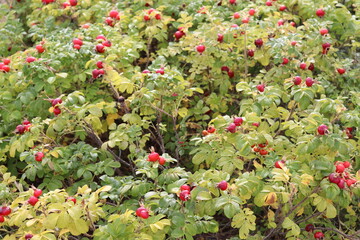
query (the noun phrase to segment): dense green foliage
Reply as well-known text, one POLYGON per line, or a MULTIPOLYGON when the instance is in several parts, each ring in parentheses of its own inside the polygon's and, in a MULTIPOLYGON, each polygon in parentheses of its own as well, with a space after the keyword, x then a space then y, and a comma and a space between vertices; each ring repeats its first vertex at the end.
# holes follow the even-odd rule
POLYGON ((360 0, 279 0, 275 1, 255 0, 125 0, 121 1, 71 0, 69 4, 62 0, 12 0, 7 4, 0 4, 0 156, 0 203, 13 211, 8 215, 0 207, 0 238, 5 240, 26 239, 26 234, 32 234, 32 240, 53 239, 190 239, 207 236, 216 236, 220 239, 315 239, 321 231, 327 239, 359 239, 360 213, 360 62, 360 0), (306 231, 309 225, 314 224, 314 230, 306 231), (43 191, 38 197, 36 188, 43 191))

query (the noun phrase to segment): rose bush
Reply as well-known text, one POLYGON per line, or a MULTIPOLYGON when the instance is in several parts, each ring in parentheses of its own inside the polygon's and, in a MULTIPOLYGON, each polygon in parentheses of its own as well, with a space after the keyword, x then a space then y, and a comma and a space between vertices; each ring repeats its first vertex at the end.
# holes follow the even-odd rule
POLYGON ((339 1, 280 0, 276 1, 204 0, 159 0, 109 1, 17 0, 1 5, 0 84, 0 235, 2 239, 184 239, 214 237, 226 239, 359 239, 360 156, 360 87, 359 68, 360 5, 357 0, 339 1))

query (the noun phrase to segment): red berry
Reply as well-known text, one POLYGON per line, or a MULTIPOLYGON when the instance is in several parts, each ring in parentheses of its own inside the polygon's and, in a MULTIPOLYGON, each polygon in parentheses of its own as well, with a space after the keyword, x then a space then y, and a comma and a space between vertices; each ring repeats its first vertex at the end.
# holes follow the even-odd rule
POLYGON ((347 71, 343 68, 339 68, 338 70, 337 68, 337 72, 341 75, 342 75, 347 71))
POLYGON ((31 196, 28 200, 27 202, 31 205, 33 206, 38 202, 38 198, 34 196, 31 196))
POLYGON ((99 35, 96 37, 96 41, 97 40, 103 39, 102 40, 106 41, 106 39, 104 35, 99 35))
POLYGON ((305 82, 307 87, 311 87, 314 83, 314 80, 310 77, 306 78, 306 81, 305 82))
POLYGON ((6 216, 10 215, 12 211, 10 207, 4 206, 0 208, 0 215, 5 216, 6 216))
POLYGON ((33 195, 33 196, 38 197, 42 195, 42 190, 40 189, 35 189, 33 195))
POLYGON ((284 25, 284 20, 281 19, 277 21, 279 22, 277 23, 279 27, 280 26, 284 25))
POLYGON ((267 142, 265 143, 259 144, 259 147, 263 148, 267 146, 268 143, 267 142))
POLYGON ((5 219, 4 217, 0 215, 0 223, 2 223, 6 220, 5 219))
POLYGON ((260 150, 260 148, 256 147, 254 147, 253 150, 255 152, 259 152, 260 150))
POLYGON ((280 11, 284 11, 288 8, 284 5, 281 5, 279 8, 280 11))
POLYGON ((155 17, 156 20, 161 20, 161 15, 160 14, 156 14, 155 17))
POLYGON ((143 209, 145 210, 141 210, 139 213, 139 217, 145 219, 149 218, 149 213, 147 209, 143 209))
POLYGON ((227 126, 226 130, 232 133, 235 133, 236 131, 236 127, 235 123, 230 123, 228 127, 227 126))
POLYGON ((209 127, 208 127, 207 131, 210 133, 214 133, 216 130, 217 129, 211 126, 209 127))
POLYGON ((196 49, 200 54, 204 52, 206 48, 204 45, 198 45, 196 48, 196 49))
POLYGON ((303 70, 305 70, 307 67, 306 63, 302 62, 304 63, 302 63, 298 66, 303 70))
POLYGON ((320 125, 317 130, 319 135, 325 135, 328 131, 328 126, 326 125, 320 125))
POLYGON ((163 68, 156 70, 156 73, 158 73, 162 75, 164 75, 165 72, 163 68))
POLYGON ((45 50, 42 45, 37 45, 36 48, 38 52, 39 53, 43 53, 45 50))
POLYGON ((77 0, 69 0, 70 5, 72 6, 76 6, 78 4, 77 0))
POLYGON ((21 123, 24 125, 32 124, 31 123, 30 121, 26 119, 27 120, 25 120, 21 123))
POLYGON ((202 131, 202 136, 206 136, 209 135, 209 132, 205 130, 202 131))
POLYGON ((148 157, 148 161, 155 162, 159 160, 160 156, 157 152, 153 152, 149 154, 148 157))
POLYGON ((241 117, 235 117, 233 122, 235 122, 233 123, 237 126, 241 126, 243 122, 243 118, 241 117))
POLYGON ((299 76, 295 76, 297 77, 294 77, 293 81, 294 85, 300 85, 302 81, 301 77, 299 76))
POLYGON ((233 18, 236 19, 240 18, 240 14, 237 12, 236 11, 233 15, 233 18))
POLYGON ((67 201, 72 201, 75 205, 77 201, 75 197, 69 197, 68 196, 67 201))
POLYGON ((102 45, 106 47, 111 47, 112 45, 111 41, 107 40, 103 42, 102 45))
POLYGON ((252 126, 259 127, 260 124, 256 122, 251 124, 254 125, 252 126))
POLYGON ((326 29, 320 29, 320 31, 319 31, 321 35, 323 35, 328 34, 328 30, 326 29))
POLYGON ((105 23, 110 26, 113 27, 115 24, 113 19, 109 17, 108 16, 105 20, 105 23))
POLYGON ((5 65, 9 65, 11 61, 10 59, 5 58, 4 60, 3 58, 3 62, 5 65))
POLYGON ((251 49, 250 49, 248 50, 247 51, 247 56, 252 57, 254 56, 255 51, 251 49))
POLYGON ((109 17, 113 18, 117 18, 119 14, 119 12, 115 10, 111 10, 109 13, 109 17))
POLYGON ((221 34, 217 34, 217 38, 218 36, 217 41, 221 43, 222 43, 224 38, 225 37, 221 34))
POLYGON ((347 179, 346 182, 347 186, 350 187, 352 187, 350 186, 357 182, 355 179, 347 179))
POLYGON ((337 184, 340 189, 344 189, 345 187, 345 180, 342 178, 340 178, 338 183, 337 184))
POLYGON ((264 155, 263 156, 268 154, 268 151, 264 149, 262 149, 259 151, 260 155, 264 155))
POLYGON ((230 70, 229 67, 225 66, 222 66, 221 69, 221 71, 226 72, 228 72, 230 70))
POLYGON ((231 70, 230 69, 227 73, 229 77, 229 78, 233 78, 234 76, 234 72, 231 70))
POLYGON ((340 163, 340 165, 339 163, 336 167, 336 172, 341 173, 343 173, 345 170, 345 166, 344 165, 340 163))
POLYGON ((5 72, 9 72, 10 71, 10 67, 6 65, 5 64, 2 68, 3 71, 5 72))
POLYGON ((177 40, 178 40, 183 37, 184 33, 181 31, 176 31, 174 35, 177 40))
POLYGON ((150 16, 146 15, 143 17, 144 21, 150 21, 150 16))
POLYGON ((39 162, 42 161, 43 157, 44 157, 44 153, 42 152, 37 152, 35 155, 35 160, 39 162))
POLYGON ((312 224, 307 224, 305 228, 306 231, 308 232, 312 232, 314 229, 314 225, 312 224))
POLYGON ((105 48, 104 45, 100 44, 98 44, 98 46, 97 44, 95 48, 98 53, 104 53, 105 52, 105 48))
POLYGON ((296 27, 296 23, 292 21, 291 23, 290 21, 290 25, 294 27, 296 27))
POLYGON ((249 17, 245 17, 242 19, 242 23, 247 24, 245 23, 249 23, 250 19, 249 17))
POLYGON ((190 192, 188 190, 184 190, 180 192, 179 197, 182 201, 187 201, 190 197, 190 192))
POLYGON ((314 238, 316 239, 320 239, 324 238, 324 234, 321 232, 317 232, 314 234, 314 238))
POLYGON ((248 12, 249 15, 251 16, 255 15, 256 12, 255 9, 250 9, 248 12))
POLYGON ((283 60, 282 64, 285 65, 289 63, 289 59, 287 58, 283 58, 283 60))
POLYGON ((69 7, 71 5, 67 2, 63 2, 65 3, 62 3, 62 7, 65 8, 69 7))
POLYGON ((166 159, 162 157, 161 158, 160 156, 158 161, 160 165, 164 165, 166 163, 166 159))
POLYGON ((101 69, 102 67, 103 69, 103 62, 102 61, 98 61, 96 64, 97 67, 101 69))
POLYGON ((285 161, 281 160, 282 161, 276 161, 274 165, 276 169, 277 168, 282 169, 285 165, 285 161))
POLYGON ((36 58, 34 57, 27 57, 26 60, 26 62, 30 63, 36 61, 36 58))
POLYGON ((146 208, 142 206, 138 208, 135 213, 137 216, 140 216, 141 211, 146 210, 146 208))
POLYGON ((263 41, 260 37, 260 39, 256 39, 254 42, 254 44, 257 45, 255 46, 259 48, 262 47, 263 43, 263 41))
POLYGON ((331 173, 328 177, 329 181, 332 183, 338 184, 340 180, 340 179, 337 175, 336 173, 331 173))
POLYGON ((53 111, 54 115, 56 116, 60 114, 61 113, 61 109, 57 107, 55 107, 53 111))
POLYGON ((229 2, 231 5, 236 4, 236 0, 229 0, 229 2))
POLYGON ((54 108, 55 106, 62 103, 62 99, 58 98, 54 99, 53 100, 52 98, 51 103, 54 108))
POLYGON ((349 168, 351 166, 350 162, 346 161, 344 161, 343 164, 345 168, 349 168))
POLYGON ((73 43, 74 45, 78 45, 82 46, 83 45, 83 41, 77 38, 75 38, 74 40, 73 38, 73 43))
POLYGON ((312 63, 311 62, 308 68, 309 69, 307 70, 314 71, 314 64, 312 63))
POLYGON ((257 85, 256 87, 259 92, 264 92, 265 88, 265 85, 263 84, 259 84, 261 85, 257 85))
POLYGON ((180 186, 180 190, 182 191, 186 190, 190 192, 191 191, 191 187, 190 186, 185 184, 185 185, 180 186))
POLYGON ((272 2, 270 1, 266 1, 265 5, 266 3, 266 6, 272 6, 272 2))
POLYGON ((31 234, 26 234, 25 236, 25 240, 28 240, 32 238, 34 236, 31 234))
POLYGON ((316 15, 321 18, 322 17, 325 15, 325 11, 323 9, 319 9, 316 11, 316 15))
POLYGON ((291 44, 292 46, 296 46, 297 42, 296 41, 292 41, 291 44))
POLYGON ((22 134, 25 132, 25 126, 21 125, 18 125, 15 130, 15 133, 22 134))
POLYGON ((73 48, 77 49, 78 50, 82 49, 81 48, 81 45, 79 45, 75 44, 74 46, 73 44, 73 48))
POLYGON ((224 180, 222 181, 217 184, 217 186, 220 190, 225 191, 228 187, 228 183, 224 180))

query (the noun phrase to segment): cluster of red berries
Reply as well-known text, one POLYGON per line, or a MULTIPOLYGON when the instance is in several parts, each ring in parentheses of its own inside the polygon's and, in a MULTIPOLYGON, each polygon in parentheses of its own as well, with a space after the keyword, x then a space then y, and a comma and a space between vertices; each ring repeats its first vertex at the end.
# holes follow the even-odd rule
POLYGON ((2 62, 0 62, 0 72, 9 72, 11 70, 9 65, 11 61, 11 60, 6 58, 2 60, 4 61, 2 62))
POLYGON ((183 27, 179 27, 178 29, 174 34, 175 39, 178 40, 182 38, 184 36, 186 36, 185 32, 183 31, 184 29, 183 27))
POLYGON ((180 186, 180 190, 179 197, 182 201, 186 201, 190 199, 191 195, 191 192, 192 188, 188 185, 185 184, 185 185, 180 186))
POLYGON ((202 136, 206 136, 215 132, 216 130, 217 129, 211 126, 209 126, 207 130, 203 130, 202 132, 202 136))
POLYGON ((149 216, 149 210, 147 209, 143 206, 142 206, 138 208, 135 213, 136 213, 137 216, 143 219, 147 219, 149 216))
POLYGON ((12 211, 10 207, 4 206, 3 205, 0 209, 0 223, 3 223, 5 220, 5 216, 6 216, 10 215, 12 211))
POLYGON ((38 198, 42 195, 42 190, 40 189, 34 189, 34 191, 33 196, 30 197, 27 202, 31 205, 33 206, 38 202, 38 198))
MULTIPOLYGON (((315 232, 314 234, 314 238, 317 239, 323 239, 325 237, 323 233, 321 232, 315 232)), ((313 232, 315 228, 313 224, 307 224, 305 228, 306 231, 309 232, 313 232)))
POLYGON ((78 49, 76 50, 80 50, 82 45, 83 45, 83 41, 81 40, 82 39, 76 38, 72 40, 73 44, 73 48, 78 49))
POLYGON ((228 66, 222 66, 221 69, 222 72, 227 72, 227 73, 229 77, 229 78, 233 78, 235 74, 228 66))
POLYGON ((31 123, 29 120, 25 119, 22 123, 21 125, 16 126, 15 131, 16 134, 23 134, 25 132, 30 131, 31 123))
POLYGON ((351 168, 351 166, 350 162, 346 161, 342 162, 338 161, 335 164, 336 168, 335 172, 330 174, 328 177, 329 181, 332 183, 333 183, 337 184, 340 189, 344 189, 346 185, 349 187, 350 187, 358 181, 350 175, 352 174, 349 173, 349 168, 351 168))
POLYGON ((159 155, 157 152, 154 151, 152 152, 148 155, 147 161, 154 162, 158 161, 160 165, 164 165, 166 163, 166 159, 159 155))
MULTIPOLYGON (((310 87, 316 82, 312 79, 314 78, 308 77, 305 79, 305 83, 307 87, 310 87)), ((294 85, 295 85, 299 86, 302 82, 302 78, 299 76, 295 76, 293 79, 293 81, 294 85)))
POLYGON ((111 10, 109 13, 109 17, 106 18, 105 21, 106 24, 112 27, 116 24, 116 21, 120 20, 120 16, 118 11, 116 10, 111 10))
POLYGON ((103 63, 102 61, 98 61, 96 64, 96 65, 98 69, 94 69, 92 72, 92 77, 95 79, 100 77, 104 75, 105 74, 103 63))
POLYGON ((96 38, 97 41, 101 43, 99 45, 98 43, 95 47, 96 52, 100 53, 104 53, 105 51, 105 47, 111 47, 112 43, 108 40, 102 35, 98 35, 96 38))
POLYGON ((61 113, 61 109, 59 108, 59 104, 63 103, 62 102, 62 99, 60 98, 56 98, 54 99, 50 99, 51 104, 53 108, 53 112, 55 116, 59 115, 61 113))
POLYGON ((258 153, 263 156, 268 154, 268 150, 264 149, 267 147, 268 143, 266 142, 267 143, 256 144, 258 145, 253 145, 251 146, 253 151, 258 153))
POLYGON ((242 125, 243 121, 243 118, 241 117, 235 117, 232 123, 229 124, 227 128, 226 126, 226 130, 231 133, 235 133, 237 129, 237 127, 242 125))
POLYGON ((157 20, 161 20, 161 16, 160 12, 152 8, 147 10, 146 9, 146 13, 143 18, 145 22, 146 21, 150 21, 151 19, 151 17, 153 17, 157 20))
POLYGON ((69 0, 69 2, 66 2, 62 3, 62 7, 65 8, 72 6, 76 6, 78 3, 78 1, 76 0, 69 0))

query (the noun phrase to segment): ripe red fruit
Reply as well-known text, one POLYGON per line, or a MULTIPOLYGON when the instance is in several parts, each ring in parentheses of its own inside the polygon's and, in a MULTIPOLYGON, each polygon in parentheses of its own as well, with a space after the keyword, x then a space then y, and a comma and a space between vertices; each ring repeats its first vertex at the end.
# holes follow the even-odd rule
POLYGON ((259 151, 260 155, 264 155, 263 156, 268 154, 268 151, 264 149, 262 149, 259 151))
POLYGON ((229 3, 233 5, 234 4, 236 4, 236 0, 229 0, 229 3))
POLYGON ((22 134, 25 132, 25 126, 21 125, 18 125, 15 130, 15 133, 22 134))
POLYGON ((296 46, 297 42, 296 41, 292 41, 291 44, 292 46, 296 46))
POLYGON ((25 236, 25 240, 28 240, 32 238, 34 236, 31 234, 26 234, 25 236))
POLYGON ((45 50, 42 45, 37 45, 36 48, 38 52, 39 53, 43 53, 45 50))
POLYGON ((279 22, 277 23, 279 27, 280 26, 284 25, 284 20, 281 19, 277 21, 279 22))
POLYGON ((235 122, 233 123, 237 126, 241 126, 243 122, 243 118, 241 117, 235 117, 233 122, 235 122))
POLYGON ((247 50, 247 56, 252 57, 254 56, 254 53, 255 51, 251 49, 247 50))
POLYGON ((28 200, 27 202, 31 205, 33 206, 38 202, 38 198, 34 196, 31 196, 28 200))
POLYGON ((81 48, 81 46, 76 44, 72 46, 74 47, 73 48, 77 49, 78 50, 82 49, 81 48))
POLYGON ((350 162, 346 161, 344 161, 343 164, 345 168, 349 168, 351 166, 350 162))
POLYGON ((83 41, 77 38, 74 38, 76 39, 72 39, 74 40, 72 41, 74 45, 78 45, 82 46, 83 45, 83 41))
POLYGON ((236 19, 240 18, 240 13, 236 12, 233 14, 233 18, 236 19))
POLYGON ((148 161, 155 162, 159 160, 160 156, 157 152, 153 152, 149 154, 148 157, 148 161))
POLYGON ((104 73, 106 72, 102 69, 99 69, 99 76, 106 74, 104 73))
POLYGON ((138 208, 135 212, 136 215, 139 216, 140 216, 141 211, 146 210, 146 208, 142 206, 138 208))
POLYGON ((86 24, 82 25, 82 28, 88 29, 90 26, 89 24, 86 24))
POLYGON ((40 189, 35 189, 33 195, 33 196, 38 197, 42 195, 42 190, 40 189))
POLYGON ((209 132, 205 130, 202 131, 202 136, 206 136, 209 135, 209 132))
POLYGON ((339 163, 336 167, 336 172, 341 173, 343 173, 345 170, 345 166, 344 165, 340 163, 340 165, 339 163))
POLYGON ((158 161, 160 165, 164 165, 166 163, 166 159, 162 157, 161 158, 160 156, 158 161))
POLYGON ((188 190, 184 190, 180 192, 179 197, 182 201, 187 201, 190 197, 190 192, 188 190))
POLYGON ((10 64, 11 60, 6 58, 4 59, 3 60, 3 64, 8 65, 10 64))
POLYGON ((314 238, 316 239, 320 239, 324 238, 324 234, 321 232, 317 232, 314 234, 314 238))
POLYGON ((69 0, 70 5, 72 6, 76 6, 78 4, 77 0, 69 0))
POLYGON ((204 52, 206 48, 204 45, 198 45, 196 48, 196 49, 200 54, 204 52))
POLYGON ((155 17, 156 20, 161 20, 161 15, 160 14, 156 14, 155 17))
POLYGON ((227 126, 226 130, 232 133, 235 133, 236 131, 236 127, 235 123, 230 123, 228 127, 227 126))
POLYGON ((325 11, 323 9, 319 9, 316 11, 316 15, 321 18, 322 17, 325 15, 325 11))
POLYGON ((113 19, 109 17, 108 16, 105 20, 105 23, 110 26, 113 27, 114 27, 115 24, 113 19))
POLYGON ((282 169, 283 167, 284 165, 285 167, 285 161, 281 160, 282 161, 276 161, 274 165, 276 169, 277 168, 282 169))
POLYGON ((347 186, 350 187, 358 181, 355 179, 347 179, 346 182, 347 186))
POLYGON ((327 54, 331 46, 331 44, 329 43, 326 43, 322 44, 323 51, 322 54, 327 54))
POLYGON ((109 17, 113 18, 117 18, 119 14, 119 12, 115 10, 111 10, 109 13, 109 17))
POLYGON ((293 81, 294 85, 300 85, 302 81, 301 77, 299 76, 295 76, 297 77, 294 77, 293 81))
POLYGON ((307 224, 305 228, 306 231, 308 232, 312 232, 314 229, 314 225, 312 224, 307 224))
POLYGON ((314 71, 314 64, 312 63, 311 62, 308 68, 309 69, 307 70, 314 71))
POLYGON ((216 130, 217 129, 211 126, 209 127, 208 127, 207 131, 210 133, 214 133, 216 130))
POLYGON ((337 184, 340 189, 344 189, 345 187, 345 180, 342 178, 340 178, 338 183, 337 184))
POLYGON ((27 57, 26 60, 26 62, 30 63, 36 61, 36 58, 34 57, 27 57))
POLYGON ((224 180, 222 181, 217 184, 217 186, 220 190, 225 191, 228 187, 228 183, 224 180))
POLYGON ((54 99, 53 100, 52 98, 51 103, 54 108, 55 106, 62 103, 62 99, 58 98, 54 99))
POLYGON ((35 155, 35 160, 39 162, 42 161, 43 157, 44 157, 44 153, 42 152, 37 152, 35 155))
POLYGON ((221 69, 221 71, 226 72, 228 72, 230 70, 229 67, 225 66, 222 66, 221 69))
POLYGON ((260 37, 260 39, 256 39, 254 42, 254 44, 257 45, 255 46, 259 48, 262 47, 263 43, 263 41, 260 37))
POLYGON ((106 39, 104 35, 99 35, 96 37, 96 41, 97 40, 103 39, 102 40, 106 41, 106 39))
POLYGON ((306 63, 302 62, 301 64, 300 62, 300 66, 299 64, 300 69, 305 70, 307 67, 306 63))
POLYGON ((56 116, 60 114, 61 113, 61 109, 57 107, 55 107, 53 111, 54 115, 56 116))
POLYGON ((111 41, 107 40, 103 42, 102 45, 106 47, 111 47, 112 45, 111 41))
POLYGON ((307 87, 311 87, 314 83, 314 80, 310 77, 306 78, 306 81, 305 82, 307 87))
POLYGON ((27 120, 25 120, 21 123, 24 125, 32 124, 31 123, 30 121, 26 119, 27 120))
POLYGON ((245 23, 249 23, 250 19, 249 17, 245 17, 242 19, 242 23, 247 24, 245 23))
POLYGON ((180 186, 180 190, 182 191, 186 190, 190 192, 191 191, 191 187, 190 186, 185 184, 185 185, 180 186))
POLYGON ((253 150, 255 152, 259 152, 260 150, 260 148, 256 147, 254 147, 253 150))
POLYGON ((95 79, 99 77, 100 73, 101 72, 97 69, 94 69, 92 72, 92 77, 95 79))
POLYGON ((263 143, 259 144, 259 147, 263 148, 267 146, 268 143, 266 142, 267 143, 263 143))
POLYGON ((98 53, 104 53, 105 52, 105 48, 104 45, 100 44, 98 44, 98 46, 97 44, 95 48, 98 53))
POLYGON ((279 7, 279 11, 284 11, 288 8, 284 5, 282 5, 279 7))
POLYGON ((98 61, 96 64, 97 67, 101 69, 102 67, 103 69, 103 62, 102 61, 98 61))
POLYGON ((153 8, 150 9, 146 12, 149 14, 150 14, 156 10, 153 8))
POLYGON ((164 75, 165 71, 164 73, 164 69, 161 68, 161 69, 156 70, 156 73, 158 73, 162 75, 164 75))
POLYGON ((337 72, 341 75, 342 75, 347 71, 343 68, 339 68, 338 70, 337 68, 337 72))
POLYGON ((146 219, 149 217, 149 211, 145 208, 143 207, 141 207, 136 210, 136 215, 141 218, 146 219))
POLYGON ((272 2, 270 1, 266 1, 265 5, 266 3, 266 6, 272 6, 272 2))
POLYGON ((228 74, 229 78, 233 78, 234 76, 234 72, 230 70, 229 70, 227 74, 228 74))
POLYGON ((328 126, 323 124, 324 125, 320 125, 317 130, 319 135, 325 135, 328 131, 328 126))
POLYGON ((68 201, 72 201, 75 205, 77 201, 76 198, 72 197, 68 197, 67 200, 68 201))
POLYGON ((62 7, 65 8, 69 7, 71 5, 67 2, 63 2, 65 3, 62 3, 62 7))
POLYGON ((146 15, 145 14, 143 18, 144 20, 145 21, 150 21, 150 16, 146 15))
POLYGON ((183 37, 184 33, 181 31, 176 31, 174 35, 177 40, 178 40, 183 37))
POLYGON ((289 63, 289 59, 285 58, 283 58, 283 60, 282 64, 285 65, 289 63))
POLYGON ((328 178, 331 183, 335 183, 335 184, 339 183, 340 179, 337 175, 336 173, 331 173, 328 177, 328 178))
POLYGON ((0 208, 0 215, 2 216, 6 216, 10 215, 12 211, 10 207, 4 206, 0 208))
POLYGON ((151 73, 151 71, 150 71, 146 69, 141 72, 145 74, 151 73))
POLYGON ((250 9, 248 12, 249 15, 251 16, 255 15, 256 11, 255 9, 250 9))
POLYGON ((291 23, 290 21, 290 25, 294 27, 296 27, 296 23, 292 21, 291 23))
POLYGON ((222 43, 224 38, 225 37, 221 34, 217 34, 218 38, 217 39, 218 42, 222 43))
POLYGON ((10 71, 10 67, 6 65, 4 65, 1 69, 5 72, 9 72, 10 71))
POLYGON ((260 124, 256 122, 251 124, 253 125, 251 126, 259 127, 260 124))
POLYGON ((259 84, 261 85, 257 85, 256 87, 259 92, 264 92, 265 88, 265 85, 263 84, 259 84))
POLYGON ((0 223, 2 223, 6 220, 5 219, 4 217, 0 215, 0 223))
POLYGON ((320 29, 320 31, 319 31, 321 35, 323 35, 328 34, 328 30, 326 29, 320 29))

